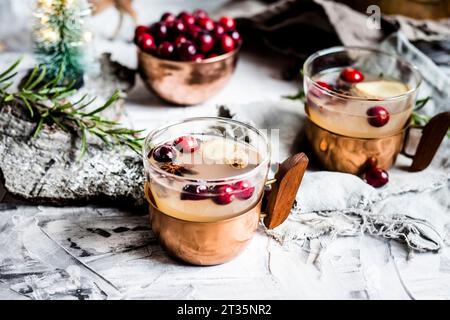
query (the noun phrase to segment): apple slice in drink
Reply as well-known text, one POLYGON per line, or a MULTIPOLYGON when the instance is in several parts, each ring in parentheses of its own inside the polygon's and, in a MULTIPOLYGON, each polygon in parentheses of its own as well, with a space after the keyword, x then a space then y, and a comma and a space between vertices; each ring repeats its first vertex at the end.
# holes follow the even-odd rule
POLYGON ((387 80, 381 80, 377 81, 373 81, 361 82, 354 85, 351 90, 352 95, 359 97, 369 98, 374 99, 384 99, 393 97, 401 95, 409 91, 409 87, 405 84, 401 82, 397 81, 387 80))

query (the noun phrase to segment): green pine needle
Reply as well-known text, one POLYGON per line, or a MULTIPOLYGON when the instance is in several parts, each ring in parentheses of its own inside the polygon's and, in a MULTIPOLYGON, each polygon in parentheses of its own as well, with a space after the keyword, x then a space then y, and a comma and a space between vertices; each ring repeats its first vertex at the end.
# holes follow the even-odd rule
POLYGON ((14 69, 20 64, 20 59, 0 74, 0 108, 7 104, 24 108, 29 114, 30 118, 37 123, 32 136, 34 138, 38 137, 45 125, 50 126, 54 125, 66 132, 71 132, 80 136, 81 143, 80 158, 86 154, 88 146, 88 134, 94 135, 104 142, 106 146, 119 145, 126 146, 139 153, 141 152, 143 139, 137 136, 143 130, 136 130, 120 127, 119 123, 102 117, 98 114, 113 105, 120 97, 120 92, 116 91, 104 104, 90 112, 83 112, 96 98, 86 101, 87 94, 75 102, 71 102, 66 99, 77 91, 69 86, 60 86, 57 78, 62 74, 58 72, 58 77, 49 81, 41 87, 42 82, 46 77, 46 69, 37 67, 31 73, 24 85, 16 92, 6 92, 5 83, 15 75, 14 69))

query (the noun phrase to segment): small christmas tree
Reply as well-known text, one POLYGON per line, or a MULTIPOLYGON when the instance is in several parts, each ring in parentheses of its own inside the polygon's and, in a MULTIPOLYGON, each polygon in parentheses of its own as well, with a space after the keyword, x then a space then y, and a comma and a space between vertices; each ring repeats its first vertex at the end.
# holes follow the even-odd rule
POLYGON ((87 0, 38 0, 35 15, 37 20, 34 27, 34 37, 35 51, 40 67, 46 69, 46 77, 49 79, 57 78, 58 72, 62 71, 60 85, 67 85, 73 81, 78 88, 83 84, 82 80, 85 69, 85 48, 86 42, 90 40, 91 34, 85 30, 85 17, 90 14, 90 10, 87 0))

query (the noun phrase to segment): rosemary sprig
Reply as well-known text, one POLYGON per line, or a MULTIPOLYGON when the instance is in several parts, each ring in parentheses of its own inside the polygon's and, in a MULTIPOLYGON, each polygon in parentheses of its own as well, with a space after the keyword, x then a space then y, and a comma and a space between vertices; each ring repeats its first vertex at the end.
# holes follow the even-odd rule
MULTIPOLYGON (((421 99, 416 100, 416 104, 412 114, 412 120, 414 125, 420 126, 424 126, 430 121, 432 117, 424 114, 419 114, 421 113, 417 112, 424 108, 427 103, 432 99, 431 96, 421 99)), ((450 137, 450 130, 449 130, 446 135, 449 139, 450 137)))
POLYGON ((45 67, 36 66, 21 87, 17 92, 11 92, 7 90, 12 84, 11 80, 17 75, 16 68, 20 64, 20 59, 0 74, 0 108, 7 103, 16 106, 21 106, 28 112, 31 119, 37 123, 32 136, 37 137, 45 125, 51 126, 55 125, 66 132, 78 134, 81 140, 81 158, 87 150, 87 136, 89 134, 99 137, 107 146, 118 145, 124 145, 139 153, 142 148, 142 139, 137 136, 143 130, 134 130, 121 127, 118 122, 109 120, 100 116, 99 113, 114 104, 120 98, 120 92, 116 91, 104 104, 92 111, 86 112, 85 108, 93 103, 95 99, 86 101, 86 95, 74 103, 66 99, 77 91, 72 88, 73 84, 65 86, 59 85, 62 75, 62 69, 54 79, 44 83, 46 72, 45 67))

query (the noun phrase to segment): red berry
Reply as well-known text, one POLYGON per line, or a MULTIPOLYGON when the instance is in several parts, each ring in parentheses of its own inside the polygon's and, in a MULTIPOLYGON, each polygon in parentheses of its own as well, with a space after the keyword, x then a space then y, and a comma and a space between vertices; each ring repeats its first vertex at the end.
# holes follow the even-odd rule
POLYGON ((342 79, 348 82, 355 83, 360 82, 364 80, 364 76, 359 70, 349 67, 347 67, 342 71, 340 75, 341 79, 342 79))
POLYGON ((367 111, 368 121, 371 126, 377 127, 381 127, 387 124, 390 118, 390 115, 388 111, 384 107, 380 106, 376 106, 369 108, 367 111))
POLYGON ((221 50, 223 53, 227 53, 233 51, 235 47, 235 45, 233 40, 229 35, 225 35, 220 38, 220 46, 221 50))
POLYGON ((186 12, 183 12, 178 15, 178 19, 182 20, 182 21, 188 25, 192 25, 195 24, 196 20, 193 15, 190 14, 186 12))
POLYGON ((173 147, 165 145, 161 145, 161 146, 155 148, 153 152, 153 157, 156 161, 161 162, 171 162, 175 160, 176 158, 176 151, 173 147))
POLYGON ((189 25, 187 29, 187 35, 189 35, 191 39, 196 39, 199 33, 203 31, 202 30, 199 26, 193 25, 189 25))
POLYGON ((180 43, 177 47, 177 52, 181 60, 188 61, 193 61, 197 52, 197 50, 194 44, 190 41, 186 41, 182 43, 180 43))
POLYGON ((255 188, 248 180, 242 180, 233 184, 233 188, 237 191, 236 196, 238 199, 245 200, 249 199, 253 195, 255 188))
POLYGON ((197 62, 201 62, 204 58, 204 55, 202 54, 197 54, 193 57, 193 61, 197 62))
POLYGON ((316 83, 321 87, 329 90, 333 90, 332 86, 329 84, 325 82, 321 81, 317 81, 316 83))
POLYGON ((176 47, 177 46, 179 45, 179 44, 187 41, 187 39, 184 35, 181 35, 177 36, 174 42, 176 47))
POLYGON ((135 36, 136 38, 143 34, 148 32, 149 30, 148 26, 140 25, 136 27, 135 32, 135 36))
POLYGON ((236 22, 235 21, 232 17, 228 16, 224 16, 219 19, 219 24, 223 26, 226 31, 230 31, 235 30, 236 26, 236 22))
POLYGON ((231 185, 224 184, 226 185, 223 185, 215 186, 212 190, 212 191, 215 195, 214 200, 217 204, 224 205, 231 203, 235 198, 235 191, 231 185))
POLYGON ((174 14, 167 12, 163 14, 160 20, 162 22, 172 22, 176 20, 176 18, 174 14))
POLYGON ((197 19, 202 18, 207 18, 208 16, 208 15, 205 10, 199 9, 198 9, 193 12, 193 16, 197 19))
POLYGON ((209 54, 207 58, 213 58, 219 56, 217 53, 213 53, 209 54))
POLYGON ((181 152, 190 153, 195 151, 199 149, 200 145, 200 142, 195 137, 191 136, 182 136, 174 140, 174 144, 175 148, 181 152))
POLYGON ((220 39, 222 35, 226 34, 225 33, 225 29, 221 25, 217 24, 214 29, 213 31, 213 35, 214 35, 216 39, 220 39))
POLYGON ((180 199, 183 200, 202 200, 208 198, 208 187, 205 185, 200 184, 200 185, 189 184, 184 186, 180 195, 180 199))
POLYGON ((204 32, 200 34, 199 34, 197 38, 197 47, 201 52, 206 53, 207 53, 212 50, 213 47, 215 42, 213 38, 209 33, 204 32))
POLYGON ((240 32, 235 31, 231 31, 230 33, 229 31, 229 34, 233 40, 234 40, 235 44, 236 47, 240 45, 242 41, 241 37, 239 33, 240 32))
POLYGON ((207 17, 203 18, 198 19, 197 24, 202 28, 207 30, 208 31, 213 31, 215 26, 214 21, 211 19, 207 17))
POLYGON ((159 22, 154 24, 150 27, 151 32, 155 38, 155 39, 158 43, 164 40, 168 35, 168 31, 167 26, 163 23, 159 22))
POLYGON ((152 52, 154 51, 156 47, 153 36, 149 34, 145 33, 139 37, 139 45, 141 49, 147 52, 152 52))
POLYGON ((168 59, 172 58, 174 53, 174 45, 167 41, 165 41, 161 43, 158 48, 158 54, 161 58, 168 59))
POLYGON ((175 20, 172 27, 172 31, 176 34, 182 34, 186 32, 187 31, 187 27, 185 23, 181 20, 175 20))
POLYGON ((389 176, 387 172, 384 170, 380 168, 371 168, 366 172, 364 176, 367 183, 372 186, 376 188, 384 186, 389 180, 389 176))

